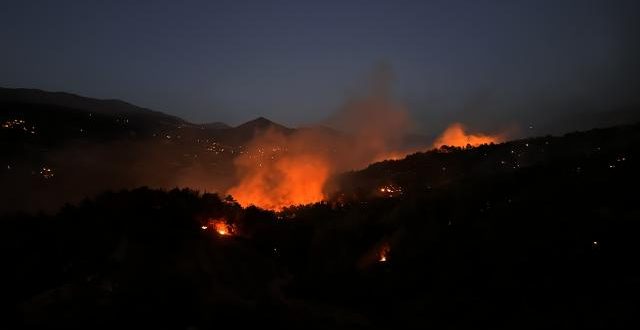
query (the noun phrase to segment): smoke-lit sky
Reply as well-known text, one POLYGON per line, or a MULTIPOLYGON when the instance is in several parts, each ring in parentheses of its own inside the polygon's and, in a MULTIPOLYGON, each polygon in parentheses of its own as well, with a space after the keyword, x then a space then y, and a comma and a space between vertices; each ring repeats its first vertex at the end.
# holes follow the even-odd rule
POLYGON ((523 126, 555 120, 558 124, 590 112, 611 111, 640 103, 640 24, 640 0, 562 1, 401 1, 300 1, 114 1, 22 1, 4 2, 0 6, 0 85, 72 92, 91 97, 123 99, 132 103, 173 114, 195 122, 225 121, 233 125, 260 115, 292 126, 322 120, 338 109, 351 94, 358 90, 373 66, 381 62, 391 64, 395 77, 395 96, 406 104, 421 131, 435 130, 454 120, 483 129, 497 129, 511 125, 523 126))

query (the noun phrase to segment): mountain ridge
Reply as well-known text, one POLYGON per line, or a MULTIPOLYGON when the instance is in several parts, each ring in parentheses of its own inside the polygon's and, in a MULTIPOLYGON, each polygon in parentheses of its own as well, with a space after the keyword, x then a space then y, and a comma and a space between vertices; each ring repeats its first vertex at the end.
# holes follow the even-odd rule
POLYGON ((262 130, 271 127, 281 130, 293 130, 293 129, 261 116, 243 123, 236 126, 232 126, 220 121, 216 121, 204 123, 194 123, 177 116, 169 114, 163 112, 139 106, 123 100, 117 99, 103 99, 85 96, 67 92, 57 91, 50 91, 34 88, 16 88, 0 87, 0 103, 18 103, 53 106, 58 106, 73 109, 99 113, 109 115, 149 115, 173 121, 175 124, 199 126, 208 129, 219 130, 238 129, 242 130, 247 129, 257 129, 262 130))

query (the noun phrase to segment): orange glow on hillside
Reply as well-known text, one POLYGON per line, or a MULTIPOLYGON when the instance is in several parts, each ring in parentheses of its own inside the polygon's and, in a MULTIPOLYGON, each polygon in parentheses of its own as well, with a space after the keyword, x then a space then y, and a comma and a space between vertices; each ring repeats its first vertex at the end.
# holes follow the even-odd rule
POLYGON ((501 141, 502 137, 498 135, 472 134, 465 132, 464 126, 460 123, 453 123, 437 138, 433 145, 434 148, 439 148, 444 145, 458 147, 464 147, 468 145, 475 146, 492 143, 496 143, 501 141))
POLYGON ((403 151, 388 151, 390 152, 385 152, 376 156, 372 161, 373 162, 379 162, 387 160, 400 160, 404 158, 409 154, 413 152, 403 151))
POLYGON ((227 225, 222 223, 218 223, 217 225, 216 223, 216 232, 221 235, 229 235, 230 233, 230 231, 227 225))
POLYGON ((205 225, 201 226, 202 231, 203 230, 207 230, 209 228, 213 229, 218 235, 224 236, 233 235, 235 231, 234 227, 226 222, 224 219, 213 219, 208 221, 208 225, 205 225))
POLYGON ((316 203, 326 199, 328 191, 338 188, 325 186, 330 176, 343 172, 362 168, 374 162, 386 159, 398 159, 405 156, 407 152, 400 152, 404 146, 404 141, 411 126, 409 113, 403 105, 393 100, 391 86, 393 75, 388 65, 378 65, 360 90, 347 100, 343 106, 320 125, 292 131, 273 126, 263 131, 255 131, 252 140, 247 143, 242 154, 234 159, 238 183, 225 192, 230 195, 242 206, 254 205, 258 207, 279 211, 288 206, 316 203))
POLYGON ((378 255, 378 261, 381 262, 387 262, 388 260, 388 256, 390 251, 390 247, 388 243, 383 243, 381 247, 380 248, 378 255))
POLYGON ((242 206, 254 205, 263 208, 279 211, 288 206, 314 203, 323 200, 325 196, 323 191, 324 185, 330 174, 328 161, 321 156, 313 155, 298 155, 288 154, 272 162, 263 164, 255 167, 244 176, 239 184, 228 191, 242 206))

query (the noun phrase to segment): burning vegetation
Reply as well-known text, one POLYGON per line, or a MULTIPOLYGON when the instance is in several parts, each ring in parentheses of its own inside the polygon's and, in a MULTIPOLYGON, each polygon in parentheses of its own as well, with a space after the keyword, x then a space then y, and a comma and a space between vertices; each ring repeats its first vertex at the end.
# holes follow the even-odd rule
POLYGON ((378 253, 378 262, 379 262, 383 263, 388 261, 388 259, 390 251, 390 245, 386 242, 382 244, 378 253))
POLYGON ((444 145, 456 147, 476 146, 486 144, 501 142, 504 139, 499 135, 472 134, 465 132, 465 127, 460 123, 453 123, 437 138, 433 145, 433 148, 439 148, 444 145))
POLYGON ((379 188, 379 193, 383 196, 390 197, 394 197, 402 194, 402 188, 397 185, 393 184, 389 184, 379 188))
POLYGON ((274 131, 268 131, 263 134, 250 145, 249 149, 253 151, 263 150, 263 152, 251 152, 241 155, 234 160, 240 178, 239 183, 228 191, 241 205, 254 205, 265 209, 280 210, 287 206, 313 203, 324 199, 324 185, 330 174, 330 164, 327 156, 319 152, 312 152, 305 142, 313 138, 306 134, 290 136, 274 131), (269 145, 286 145, 286 151, 280 152, 264 153, 264 150, 272 150, 269 145), (260 157, 251 156, 256 154, 260 157))
POLYGON ((223 236, 227 236, 235 234, 235 227, 227 222, 225 219, 210 219, 207 223, 202 225, 201 228, 203 230, 211 230, 215 231, 218 235, 223 236))
MULTIPOLYGON (((311 128, 288 134, 272 129, 257 135, 244 153, 237 156, 234 161, 238 176, 238 183, 226 192, 243 206, 253 205, 266 209, 279 211, 289 206, 311 204, 324 200, 333 193, 327 184, 330 178, 337 173, 361 168, 373 162, 391 159, 401 159, 411 152, 403 149, 399 142, 406 131, 406 115, 401 107, 393 104, 385 97, 372 97, 359 101, 355 101, 346 107, 342 115, 345 119, 343 123, 357 123, 352 112, 357 113, 359 118, 372 116, 366 113, 370 109, 375 116, 394 119, 382 120, 374 120, 354 126, 347 125, 347 131, 356 132, 349 140, 337 139, 322 129, 311 128)), ((434 147, 444 145, 464 147, 469 145, 474 146, 502 141, 499 135, 467 134, 461 124, 455 122, 433 143, 434 147)), ((389 184, 378 189, 378 194, 387 197, 396 197, 404 193, 399 186, 389 184)))
POLYGON ((348 101, 337 113, 328 120, 327 124, 343 132, 347 133, 347 137, 337 137, 335 132, 328 132, 326 128, 319 125, 289 134, 273 129, 257 134, 249 146, 250 152, 238 156, 235 161, 239 183, 226 192, 231 195, 243 206, 253 205, 270 210, 281 210, 286 206, 315 203, 324 200, 328 194, 327 182, 331 176, 344 171, 361 168, 373 162, 389 158, 400 158, 407 153, 402 151, 402 141, 410 128, 408 115, 406 109, 392 99, 390 90, 391 74, 389 67, 384 65, 377 68, 371 78, 365 93, 348 101), (267 152, 274 147, 285 151, 274 154, 267 152), (259 157, 251 157, 257 153, 259 157))

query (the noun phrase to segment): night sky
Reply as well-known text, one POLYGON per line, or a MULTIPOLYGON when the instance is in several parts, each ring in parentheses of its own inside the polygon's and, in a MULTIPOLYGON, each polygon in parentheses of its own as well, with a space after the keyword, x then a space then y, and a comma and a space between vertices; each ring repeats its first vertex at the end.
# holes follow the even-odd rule
POLYGON ((158 1, 81 1, 7 1, 0 5, 0 86, 71 92, 97 98, 116 98, 199 122, 223 121, 234 125, 261 115, 291 126, 323 120, 341 106, 349 96, 360 88, 373 67, 380 63, 390 63, 395 76, 395 96, 411 110, 419 131, 430 132, 458 120, 479 129, 496 129, 512 126, 524 127, 537 123, 565 123, 586 113, 613 112, 640 104, 640 1, 424 1, 158 1))

